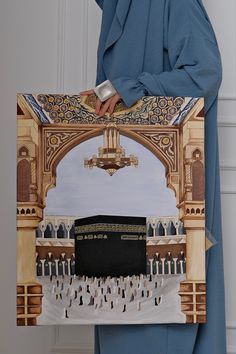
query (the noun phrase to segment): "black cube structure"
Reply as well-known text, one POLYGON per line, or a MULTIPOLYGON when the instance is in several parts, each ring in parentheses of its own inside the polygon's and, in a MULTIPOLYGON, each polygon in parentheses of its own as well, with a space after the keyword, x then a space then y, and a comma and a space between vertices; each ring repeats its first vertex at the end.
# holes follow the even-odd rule
POLYGON ((76 275, 80 275, 102 277, 110 276, 115 277, 133 275, 146 274, 146 218, 142 217, 121 216, 101 215, 88 217, 75 220, 75 247, 76 269, 76 275))

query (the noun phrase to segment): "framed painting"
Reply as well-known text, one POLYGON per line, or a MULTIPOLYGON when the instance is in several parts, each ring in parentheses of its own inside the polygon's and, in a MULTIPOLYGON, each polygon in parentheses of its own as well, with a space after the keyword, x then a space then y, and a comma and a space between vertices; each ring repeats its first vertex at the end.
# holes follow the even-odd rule
POLYGON ((191 97, 143 97, 128 110, 121 102, 117 104, 113 115, 100 117, 95 112, 95 95, 86 96, 59 94, 17 94, 17 326, 57 324, 109 324, 172 323, 206 323, 205 241, 204 120, 204 99, 191 97))

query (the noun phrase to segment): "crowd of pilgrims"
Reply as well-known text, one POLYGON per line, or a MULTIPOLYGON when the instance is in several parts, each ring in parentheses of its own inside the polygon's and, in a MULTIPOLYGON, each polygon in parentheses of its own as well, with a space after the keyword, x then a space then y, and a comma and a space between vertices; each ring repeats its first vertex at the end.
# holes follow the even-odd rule
POLYGON ((72 305, 93 307, 95 314, 105 309, 120 311, 124 313, 128 310, 130 305, 135 302, 137 311, 141 311, 142 307, 146 300, 151 300, 154 307, 158 307, 162 302, 164 296, 161 289, 164 289, 166 280, 162 277, 157 275, 140 275, 136 275, 124 277, 100 277, 75 276, 50 276, 50 288, 51 296, 57 301, 61 301, 63 304, 63 318, 70 318, 70 309, 72 305))

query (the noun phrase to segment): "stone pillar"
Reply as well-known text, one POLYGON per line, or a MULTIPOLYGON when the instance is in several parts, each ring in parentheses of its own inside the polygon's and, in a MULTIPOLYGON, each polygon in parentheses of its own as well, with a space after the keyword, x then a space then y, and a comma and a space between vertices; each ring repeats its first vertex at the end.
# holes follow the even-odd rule
MULTIPOLYGON (((42 286, 37 282, 36 275, 36 231, 39 220, 34 216, 29 216, 23 215, 18 217, 17 224, 17 325, 22 326, 37 325, 37 316, 41 315, 42 305, 42 286)), ((39 211, 37 207, 34 208, 39 211)))
POLYGON ((205 248, 205 207, 204 184, 204 118, 202 114, 204 105, 204 101, 202 97, 195 106, 193 111, 186 117, 181 126, 180 135, 181 146, 183 157, 180 161, 181 183, 181 189, 179 209, 180 209, 180 220, 183 221, 186 232, 186 280, 180 284, 181 307, 182 312, 186 314, 186 319, 187 323, 204 323, 206 320, 206 299, 205 248))
POLYGON ((182 203, 180 211, 180 216, 184 224, 186 232, 186 277, 188 281, 194 280, 195 281, 205 281, 206 276, 205 267, 205 220, 204 201, 187 201, 182 203))
POLYGON ((203 230, 197 230, 193 229, 189 230, 187 229, 186 231, 187 237, 186 254, 187 258, 186 269, 186 275, 188 280, 201 281, 205 281, 205 231, 203 230))
POLYGON ((35 233, 35 229, 27 228, 20 228, 17 232, 17 282, 21 283, 24 282, 30 283, 36 281, 35 270, 36 245, 35 233))

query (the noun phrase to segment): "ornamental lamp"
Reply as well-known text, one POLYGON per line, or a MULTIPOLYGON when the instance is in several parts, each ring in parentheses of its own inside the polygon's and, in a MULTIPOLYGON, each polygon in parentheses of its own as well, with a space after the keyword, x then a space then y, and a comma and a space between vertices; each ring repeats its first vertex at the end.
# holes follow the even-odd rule
POLYGON ((98 147, 98 157, 95 153, 90 159, 86 158, 84 160, 84 167, 91 169, 95 167, 103 169, 111 176, 117 171, 122 168, 132 166, 138 167, 138 158, 132 154, 128 156, 125 155, 125 150, 120 144, 120 134, 115 123, 109 123, 105 128, 103 132, 103 147, 98 147))

